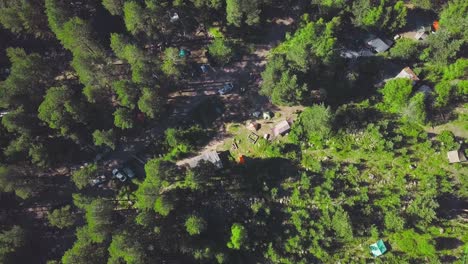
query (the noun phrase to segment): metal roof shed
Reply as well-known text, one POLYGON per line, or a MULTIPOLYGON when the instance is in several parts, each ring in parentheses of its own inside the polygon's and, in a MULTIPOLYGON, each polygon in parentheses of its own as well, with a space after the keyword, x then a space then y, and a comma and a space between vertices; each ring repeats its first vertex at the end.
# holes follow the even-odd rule
POLYGON ((374 38, 367 41, 367 44, 370 46, 378 53, 384 52, 390 48, 390 45, 389 45, 382 40, 383 39, 378 38, 374 38))

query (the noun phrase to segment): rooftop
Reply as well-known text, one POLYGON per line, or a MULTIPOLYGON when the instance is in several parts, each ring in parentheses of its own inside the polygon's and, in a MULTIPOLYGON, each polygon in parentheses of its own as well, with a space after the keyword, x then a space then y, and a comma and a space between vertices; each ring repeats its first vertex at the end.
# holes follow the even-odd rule
POLYGON ((223 165, 219 156, 217 152, 215 151, 207 151, 198 156, 194 157, 190 159, 186 160, 186 164, 192 168, 196 168, 201 161, 206 161, 211 163, 215 165, 217 168, 222 169, 223 165))
POLYGON ((390 45, 389 45, 381 39, 379 38, 374 38, 369 40, 368 39, 367 44, 370 46, 378 53, 384 52, 390 48, 390 45))
POLYGON ((370 247, 371 253, 375 256, 373 257, 377 257, 383 254, 387 251, 385 244, 381 238, 380 240, 375 243, 370 245, 370 247))
POLYGON ((416 74, 408 67, 406 67, 394 78, 406 78, 410 79, 414 81, 418 81, 420 80, 416 74))
POLYGON ((466 156, 465 155, 462 150, 452 150, 454 151, 449 151, 447 154, 448 160, 449 158, 449 163, 455 163, 466 162, 467 160, 466 156))
POLYGON ((272 130, 273 136, 276 137, 280 135, 282 135, 288 132, 290 129, 291 128, 289 124, 286 120, 285 120, 276 124, 274 128, 272 130))

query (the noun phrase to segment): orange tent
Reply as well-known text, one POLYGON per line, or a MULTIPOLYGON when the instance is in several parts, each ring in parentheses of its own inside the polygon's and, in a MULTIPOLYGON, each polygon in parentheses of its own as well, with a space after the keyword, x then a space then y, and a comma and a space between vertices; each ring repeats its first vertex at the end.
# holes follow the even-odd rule
POLYGON ((239 162, 237 163, 241 164, 245 164, 245 157, 246 156, 243 155, 239 156, 239 162))
POLYGON ((439 25, 439 21, 435 20, 437 21, 434 21, 432 26, 433 26, 434 31, 438 31, 440 27, 439 25))

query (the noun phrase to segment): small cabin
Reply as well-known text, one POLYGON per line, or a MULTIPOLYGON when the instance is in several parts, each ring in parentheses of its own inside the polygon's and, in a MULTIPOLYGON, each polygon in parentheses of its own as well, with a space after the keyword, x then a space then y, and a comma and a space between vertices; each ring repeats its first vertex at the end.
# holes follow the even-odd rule
POLYGON ((371 48, 377 53, 379 53, 387 51, 393 43, 389 41, 388 40, 389 44, 383 40, 379 38, 375 37, 377 38, 372 38, 366 41, 366 44, 371 48))

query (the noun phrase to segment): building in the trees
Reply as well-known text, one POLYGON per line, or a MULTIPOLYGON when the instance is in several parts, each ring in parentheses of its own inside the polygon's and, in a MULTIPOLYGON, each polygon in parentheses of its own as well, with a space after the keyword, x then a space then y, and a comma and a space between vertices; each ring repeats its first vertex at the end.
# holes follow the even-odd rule
POLYGON ((448 152, 447 155, 449 162, 450 163, 455 163, 466 162, 467 160, 467 159, 463 151, 461 150, 453 150, 448 152))
POLYGON ((394 78, 404 78, 411 79, 414 85, 420 80, 416 74, 408 67, 406 67, 394 78))
POLYGON ((273 137, 277 137, 278 136, 283 135, 290 131, 291 128, 289 124, 286 120, 285 120, 276 124, 274 128, 272 130, 273 137))
POLYGON ((184 164, 180 164, 183 165, 187 165, 192 168, 194 168, 198 166, 201 161, 206 161, 211 163, 215 165, 218 169, 222 169, 223 168, 223 164, 220 157, 216 151, 207 151, 198 156, 192 158, 187 160, 185 160, 184 164))
POLYGON ((259 130, 261 126, 259 123, 255 122, 250 122, 247 127, 248 130, 255 131, 259 130))
POLYGON ((370 37, 366 42, 367 45, 373 50, 377 53, 379 53, 387 51, 393 43, 394 42, 389 41, 388 39, 387 42, 377 37, 370 37))
POLYGON ((380 240, 375 243, 370 245, 370 248, 371 252, 375 258, 376 257, 381 256, 383 254, 387 251, 385 244, 381 238, 380 240))

